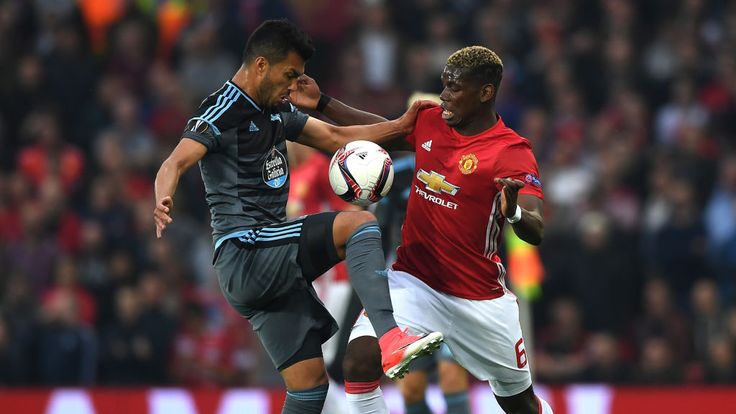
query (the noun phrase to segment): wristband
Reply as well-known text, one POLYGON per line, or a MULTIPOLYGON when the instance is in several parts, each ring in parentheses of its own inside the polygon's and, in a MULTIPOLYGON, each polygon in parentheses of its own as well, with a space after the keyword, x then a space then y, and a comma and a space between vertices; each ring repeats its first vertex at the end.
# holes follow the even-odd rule
POLYGON ((513 224, 518 223, 521 219, 522 215, 522 211, 521 207, 517 204, 515 212, 513 216, 512 217, 508 217, 507 220, 510 224, 513 224))
POLYGON ((332 99, 330 96, 323 93, 321 93, 318 103, 316 107, 316 111, 323 112, 326 107, 332 99))

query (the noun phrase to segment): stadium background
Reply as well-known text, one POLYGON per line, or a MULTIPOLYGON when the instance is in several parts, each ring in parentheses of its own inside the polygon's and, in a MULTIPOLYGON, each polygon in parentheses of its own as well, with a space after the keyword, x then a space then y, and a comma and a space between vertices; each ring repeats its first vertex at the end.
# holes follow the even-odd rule
MULTIPOLYGON (((391 117, 401 114, 412 91, 440 92, 439 74, 449 53, 464 45, 481 44, 498 51, 506 66, 497 108, 506 123, 533 141, 545 191, 546 240, 538 251, 544 267, 541 296, 533 297, 534 373, 558 413, 648 412, 645 401, 672 404, 668 412, 712 412, 734 402, 736 375, 736 306, 734 302, 736 259, 736 3, 725 0, 497 0, 411 0, 396 2, 373 0, 243 0, 5 0, 0 3, 0 400, 1 412, 143 412, 225 412, 229 395, 242 412, 277 411, 282 385, 247 324, 224 304, 212 275, 210 231, 202 184, 196 167, 181 179, 176 198, 175 221, 162 241, 154 241, 152 183, 157 167, 177 142, 187 117, 204 97, 235 72, 246 37, 264 18, 290 17, 314 38, 318 51, 306 67, 324 91, 356 107, 391 117)), ((472 399, 478 411, 491 402, 486 385, 476 383, 472 399)), ((383 215, 401 215, 385 202, 383 215)))

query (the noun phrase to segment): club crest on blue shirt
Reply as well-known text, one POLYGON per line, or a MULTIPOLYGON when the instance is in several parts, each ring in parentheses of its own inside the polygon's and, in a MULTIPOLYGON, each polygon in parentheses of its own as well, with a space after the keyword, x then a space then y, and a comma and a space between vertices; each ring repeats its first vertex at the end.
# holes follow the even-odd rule
POLYGON ((288 176, 288 165, 286 157, 274 147, 263 164, 262 175, 264 181, 270 188, 281 188, 285 183, 288 176))

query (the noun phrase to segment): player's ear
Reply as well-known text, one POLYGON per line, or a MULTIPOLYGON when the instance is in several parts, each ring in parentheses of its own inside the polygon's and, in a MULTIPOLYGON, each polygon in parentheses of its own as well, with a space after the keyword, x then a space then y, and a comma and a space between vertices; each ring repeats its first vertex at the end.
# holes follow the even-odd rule
POLYGON ((484 103, 494 99, 496 91, 494 86, 492 84, 488 83, 483 85, 482 86, 480 90, 480 100, 484 103))
POLYGON ((267 59, 263 56, 259 56, 255 59, 254 63, 257 73, 260 75, 265 74, 268 69, 269 63, 267 59))

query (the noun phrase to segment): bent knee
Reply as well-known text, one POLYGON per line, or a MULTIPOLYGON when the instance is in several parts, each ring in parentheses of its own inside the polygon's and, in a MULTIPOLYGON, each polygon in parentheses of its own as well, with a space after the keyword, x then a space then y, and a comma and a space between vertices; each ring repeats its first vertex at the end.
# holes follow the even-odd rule
POLYGON ((368 211, 353 211, 349 212, 342 212, 338 214, 338 217, 343 216, 345 224, 351 232, 363 225, 370 222, 376 222, 377 220, 376 216, 372 212, 368 211))
POLYGON ((381 366, 381 358, 380 349, 376 338, 372 337, 361 337, 349 342, 343 362, 343 369, 346 380, 356 382, 361 382, 374 381, 380 378, 383 373, 381 366))

